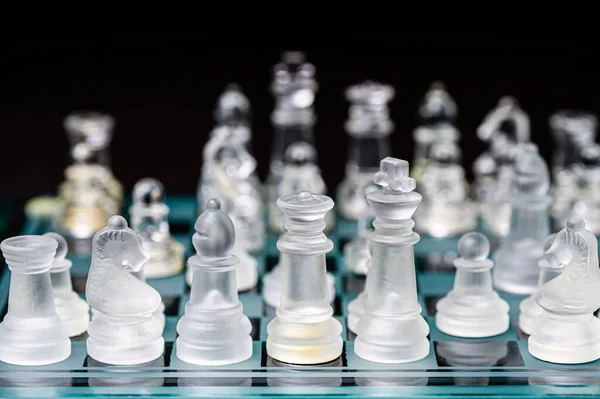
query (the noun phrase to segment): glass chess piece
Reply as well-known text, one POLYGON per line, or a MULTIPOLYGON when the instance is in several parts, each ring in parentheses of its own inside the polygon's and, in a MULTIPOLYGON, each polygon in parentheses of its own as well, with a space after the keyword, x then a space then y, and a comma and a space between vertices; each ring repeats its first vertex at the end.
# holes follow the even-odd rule
POLYGON ((528 340, 528 349, 531 355, 546 362, 562 364, 577 364, 590 362, 600 358, 600 320, 593 315, 600 307, 600 270, 598 260, 598 241, 594 234, 586 229, 584 220, 580 217, 572 217, 567 223, 566 228, 557 233, 552 245, 543 255, 542 260, 553 266, 564 265, 564 269, 561 274, 540 287, 535 294, 534 299, 543 310, 542 314, 533 320, 530 336, 528 340))
POLYGON ((423 171, 418 187, 423 199, 415 214, 415 228, 418 233, 424 233, 432 237, 439 238, 453 236, 473 230, 477 227, 478 211, 476 205, 469 197, 469 186, 465 176, 465 172, 460 163, 461 157, 460 148, 452 141, 439 140, 431 143, 430 148, 429 160, 423 171))
POLYGON ((259 181, 255 174, 256 166, 256 161, 246 148, 247 137, 250 131, 243 126, 234 129, 221 124, 214 129, 209 140, 204 149, 202 175, 198 189, 198 209, 203 212, 206 199, 217 198, 221 200, 224 211, 239 222, 236 227, 238 231, 243 230, 244 244, 249 252, 255 252, 264 247, 266 238, 265 233, 264 206, 259 181))
POLYGON ((5 239, 0 245, 3 256, 10 271, 10 285, 7 314, 0 324, 0 361, 10 364, 26 366, 40 366, 61 362, 71 355, 71 344, 67 325, 60 318, 56 311, 50 272, 56 253, 58 243, 54 238, 34 235, 25 235, 5 239))
POLYGON ((490 250, 490 243, 482 233, 471 232, 462 236, 458 243, 459 258, 454 261, 456 272, 452 290, 437 303, 435 320, 437 328, 443 333, 453 336, 469 338, 481 338, 499 335, 508 330, 510 324, 509 313, 509 305, 493 290, 491 270, 495 264, 488 257, 490 250))
MULTIPOLYGON (((343 249, 344 257, 344 262, 346 269, 352 273, 360 275, 367 275, 367 264, 371 257, 370 246, 370 242, 368 237, 369 233, 373 231, 373 221, 375 216, 369 205, 363 208, 357 227, 357 233, 354 239, 346 244, 343 249)), ((363 190, 365 195, 380 188, 371 182, 363 190)))
POLYGON ((365 360, 380 363, 405 363, 423 359, 430 353, 429 326, 421 314, 422 310, 418 300, 414 254, 414 246, 420 238, 412 229, 415 223, 410 219, 421 202, 421 195, 414 191, 417 182, 409 176, 409 163, 403 160, 387 157, 380 162, 380 171, 374 177, 373 182, 384 188, 367 194, 367 201, 375 214, 374 231, 370 236, 372 251, 371 267, 368 274, 366 306, 364 313, 359 319, 355 329, 356 337, 354 345, 355 354, 365 360))
POLYGON ((164 187, 158 180, 150 178, 143 178, 136 183, 133 190, 133 203, 129 210, 131 221, 131 227, 138 235, 149 254, 150 258, 143 271, 145 278, 151 279, 162 278, 179 274, 184 270, 184 246, 171 236, 168 217, 170 210, 166 202, 166 195, 164 187))
POLYGON ((92 358, 88 358, 87 363, 87 367, 94 377, 88 377, 88 385, 91 387, 162 387, 166 379, 162 376, 152 376, 154 369, 160 368, 165 366, 165 360, 162 356, 149 362, 137 365, 134 367, 118 367, 100 362, 92 358))
MULTIPOLYGON (((163 327, 163 330, 166 322, 165 305, 162 300, 158 308, 154 313, 154 317, 156 317, 163 327)), ((143 269, 138 271, 134 271, 131 269, 126 270, 130 273, 143 283, 147 283, 145 275, 145 270, 143 269)))
POLYGON ((250 334, 252 329, 250 321, 243 313, 243 307, 238 298, 235 268, 239 265, 239 259, 231 253, 235 240, 235 230, 233 222, 221 208, 220 201, 211 198, 206 205, 206 210, 197 220, 194 227, 196 231, 192 239, 196 254, 187 261, 193 272, 193 276, 189 301, 185 306, 185 312, 179 321, 177 327, 178 337, 176 341, 176 356, 184 362, 197 365, 223 365, 236 363, 246 360, 252 356, 253 346, 250 334))
POLYGON ((235 83, 229 83, 226 87, 224 92, 219 96, 214 114, 214 119, 219 122, 229 127, 234 127, 243 126, 250 127, 252 115, 252 108, 249 100, 243 92, 241 86, 235 83))
POLYGON ((68 245, 64 237, 54 232, 44 234, 44 236, 56 240, 58 244, 54 260, 51 265, 50 274, 54 297, 55 309, 60 318, 67 326, 69 337, 74 337, 86 333, 90 318, 90 308, 86 301, 77 294, 73 289, 70 270, 72 266, 72 261, 66 258, 68 250, 68 245))
POLYGON ((549 123, 551 132, 555 142, 555 150, 552 159, 552 173, 554 178, 562 169, 567 169, 572 165, 580 163, 580 158, 581 150, 587 146, 594 144, 596 140, 598 120, 595 114, 585 111, 565 109, 554 113, 550 118, 549 123))
POLYGON ((341 337, 342 327, 339 321, 333 317, 333 310, 329 302, 326 266, 326 254, 333 249, 333 244, 324 233, 325 223, 325 214, 333 208, 334 202, 326 196, 304 191, 282 197, 276 202, 286 217, 286 233, 282 235, 277 244, 283 269, 281 300, 276 312, 277 316, 268 324, 266 349, 269 356, 277 361, 293 364, 318 364, 333 361, 342 354, 343 342, 341 337))
MULTIPOLYGON (((526 334, 531 334, 531 326, 534 319, 543 313, 543 309, 538 305, 534 298, 536 293, 534 293, 521 301, 519 305, 519 315, 518 324, 521 331, 526 334)), ((537 263, 540 268, 538 283, 538 289, 546 283, 562 273, 564 266, 563 264, 552 264, 542 259, 537 263)), ((556 234, 551 234, 544 243, 544 252, 548 250, 554 241, 556 234)))
POLYGON ((361 216, 363 209, 368 207, 364 195, 365 187, 371 184, 373 175, 379 169, 379 161, 389 155, 390 151, 389 137, 395 127, 389 116, 388 104, 393 98, 395 93, 392 86, 372 81, 367 81, 347 88, 346 97, 351 103, 349 110, 349 117, 345 125, 347 131, 350 137, 350 143, 345 176, 338 188, 337 195, 337 203, 341 217, 357 221, 361 216))
POLYGON ((415 143, 415 155, 412 168, 413 177, 419 182, 426 166, 429 160, 430 147, 433 142, 441 140, 448 141, 457 143, 460 138, 460 133, 454 125, 458 112, 456 103, 448 92, 444 83, 440 81, 431 82, 429 89, 419 104, 418 113, 420 124, 413 132, 413 139, 415 143))
POLYGON ((282 54, 281 60, 273 69, 273 80, 271 86, 271 90, 275 98, 275 107, 271 116, 271 120, 274 128, 269 169, 265 188, 267 193, 271 192, 274 187, 278 186, 283 173, 285 155, 289 146, 299 141, 314 144, 313 128, 316 122, 316 118, 313 107, 318 87, 315 77, 315 69, 314 65, 306 61, 305 54, 299 51, 287 51, 282 54))
POLYGON ((86 298, 93 311, 93 317, 88 327, 87 352, 89 356, 99 362, 114 365, 137 365, 153 361, 162 355, 164 351, 163 327, 159 319, 155 316, 162 303, 160 294, 153 288, 132 274, 141 271, 150 258, 139 237, 127 224, 123 216, 115 215, 108 220, 107 226, 97 232, 94 237, 91 265, 86 285, 86 298))
POLYGON ((508 95, 499 100, 497 107, 487 114, 477 131, 478 137, 483 141, 489 143, 489 150, 478 157, 473 166, 476 184, 474 188, 480 212, 483 229, 490 241, 494 250, 502 238, 508 234, 510 227, 511 210, 509 197, 511 184, 514 172, 515 157, 520 151, 523 144, 530 142, 530 128, 529 117, 520 107, 516 99, 508 95))
POLYGON ((511 212, 510 230, 495 253, 494 258, 496 266, 493 270, 494 287, 505 292, 523 295, 531 294, 536 290, 539 276, 538 261, 543 253, 543 244, 550 232, 550 221, 548 215, 551 199, 548 194, 550 182, 550 176, 547 165, 534 144, 528 143, 517 157, 511 188, 510 200, 511 212))

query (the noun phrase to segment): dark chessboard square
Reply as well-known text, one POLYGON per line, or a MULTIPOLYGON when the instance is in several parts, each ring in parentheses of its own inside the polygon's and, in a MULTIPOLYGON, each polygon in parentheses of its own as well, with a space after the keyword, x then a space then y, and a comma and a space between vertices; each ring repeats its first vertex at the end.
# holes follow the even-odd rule
POLYGON ((471 368, 484 369, 492 367, 524 367, 524 362, 522 358, 516 341, 484 340, 461 340, 457 341, 441 341, 433 343, 437 362, 440 367, 471 368))
POLYGON ((178 220, 176 221, 171 221, 169 222, 169 226, 171 234, 185 234, 189 233, 191 229, 191 225, 188 221, 184 221, 178 220))
POLYGON ((343 315, 341 303, 341 300, 339 296, 336 296, 332 304, 331 305, 333 309, 334 313, 332 314, 335 316, 341 316, 343 315))
POLYGON ((272 270, 277 264, 279 260, 279 257, 277 256, 270 255, 266 257, 266 271, 268 272, 272 270))
POLYGON ((326 259, 326 268, 328 272, 335 272, 337 269, 337 259, 332 256, 327 256, 326 259))
POLYGON ((352 274, 348 274, 343 277, 344 294, 349 295, 357 295, 361 293, 364 289, 365 285, 366 277, 364 276, 352 274))
POLYGON ((260 319, 258 318, 251 318, 248 320, 250 320, 252 327, 251 336, 253 341, 259 341, 260 339, 260 319))
POLYGON ((72 284, 74 291, 80 295, 84 295, 85 293, 86 288, 87 276, 72 276, 71 278, 72 284))
POLYGON ((163 302, 165 306, 165 316, 178 316, 179 312, 178 314, 181 299, 180 296, 176 296, 172 297, 163 297, 163 302))
POLYGON ((457 253, 453 251, 449 251, 444 253, 438 252, 431 252, 426 255, 422 256, 418 256, 416 259, 416 263, 418 270, 425 273, 454 272, 455 270, 453 263, 457 256, 457 253))
POLYGON ((442 297, 436 296, 425 296, 424 301, 425 299, 425 303, 426 311, 428 316, 433 316, 437 313, 436 306, 438 302, 442 299, 442 297))
MULTIPOLYGON (((279 256, 269 255, 266 258, 266 271, 268 272, 270 271, 278 264, 279 260, 279 256)), ((337 268, 337 262, 334 256, 327 256, 326 259, 326 265, 327 271, 331 272, 335 272, 337 268)))

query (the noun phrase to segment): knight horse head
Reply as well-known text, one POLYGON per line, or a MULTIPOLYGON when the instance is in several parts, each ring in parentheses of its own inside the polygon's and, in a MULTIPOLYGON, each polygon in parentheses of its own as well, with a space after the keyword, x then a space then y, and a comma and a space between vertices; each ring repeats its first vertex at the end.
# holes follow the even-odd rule
POLYGON ((553 242, 549 249, 543 254, 542 261, 546 262, 553 267, 558 267, 561 265, 568 267, 583 267, 585 266, 598 268, 597 245, 597 241, 594 235, 585 229, 585 221, 580 217, 572 217, 567 223, 566 228, 557 233, 553 242))

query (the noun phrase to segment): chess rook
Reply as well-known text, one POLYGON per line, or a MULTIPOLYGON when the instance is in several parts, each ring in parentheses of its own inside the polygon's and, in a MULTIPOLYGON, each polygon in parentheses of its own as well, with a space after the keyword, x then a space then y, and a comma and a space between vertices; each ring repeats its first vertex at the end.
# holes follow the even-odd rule
POLYGON ((333 316, 333 309, 329 303, 326 267, 326 254, 333 249, 333 244, 323 232, 325 225, 325 215, 333 208, 334 204, 330 197, 304 191, 282 197, 276 203, 285 215, 285 224, 286 232, 277 243, 277 247, 281 254, 281 264, 283 268, 281 301, 276 311, 277 316, 268 324, 267 352, 269 356, 281 362, 295 364, 317 364, 331 361, 341 356, 343 344, 341 336, 342 326, 333 316))
POLYGON ((2 253, 11 272, 7 314, 0 325, 0 361, 16 365, 33 366, 46 365, 62 361, 70 357, 71 347, 67 326, 60 318, 55 309, 54 298, 50 274, 50 270, 58 245, 57 241, 49 237, 30 235, 7 238, 0 245, 2 253))
POLYGON ((185 306, 185 312, 179 321, 177 327, 176 354, 178 358, 187 363, 199 365, 222 365, 240 362, 252 357, 252 340, 250 335, 252 328, 250 321, 243 313, 243 307, 238 298, 236 278, 236 268, 240 262, 238 257, 231 253, 234 246, 235 236, 234 224, 227 214, 221 209, 221 203, 215 199, 210 199, 206 205, 206 209, 197 220, 194 227, 196 231, 192 240, 197 253, 188 260, 188 264, 193 270, 190 299, 185 306))
POLYGON ((414 257, 414 246, 419 240, 419 235, 412 230, 414 223, 411 218, 421 201, 421 195, 414 191, 416 184, 415 180, 409 177, 409 163, 395 158, 387 157, 381 161, 380 170, 374 177, 374 182, 385 189, 372 192, 367 195, 367 201, 375 213, 374 230, 370 235, 372 246, 371 268, 369 272, 365 313, 359 320, 355 328, 357 336, 354 349, 357 356, 370 361, 382 363, 404 363, 418 360, 427 356, 431 348, 428 340, 429 326, 421 314, 422 309, 418 301, 414 257))

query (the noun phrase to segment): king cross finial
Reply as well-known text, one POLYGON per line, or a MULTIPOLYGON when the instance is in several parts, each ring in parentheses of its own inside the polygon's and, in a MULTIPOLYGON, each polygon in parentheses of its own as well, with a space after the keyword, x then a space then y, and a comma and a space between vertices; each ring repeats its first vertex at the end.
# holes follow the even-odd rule
POLYGON ((380 171, 375 174, 373 179, 374 183, 383 187, 385 191, 392 193, 407 193, 413 191, 416 187, 416 180, 410 177, 409 176, 409 163, 406 161, 391 157, 387 157, 380 162, 380 171))

